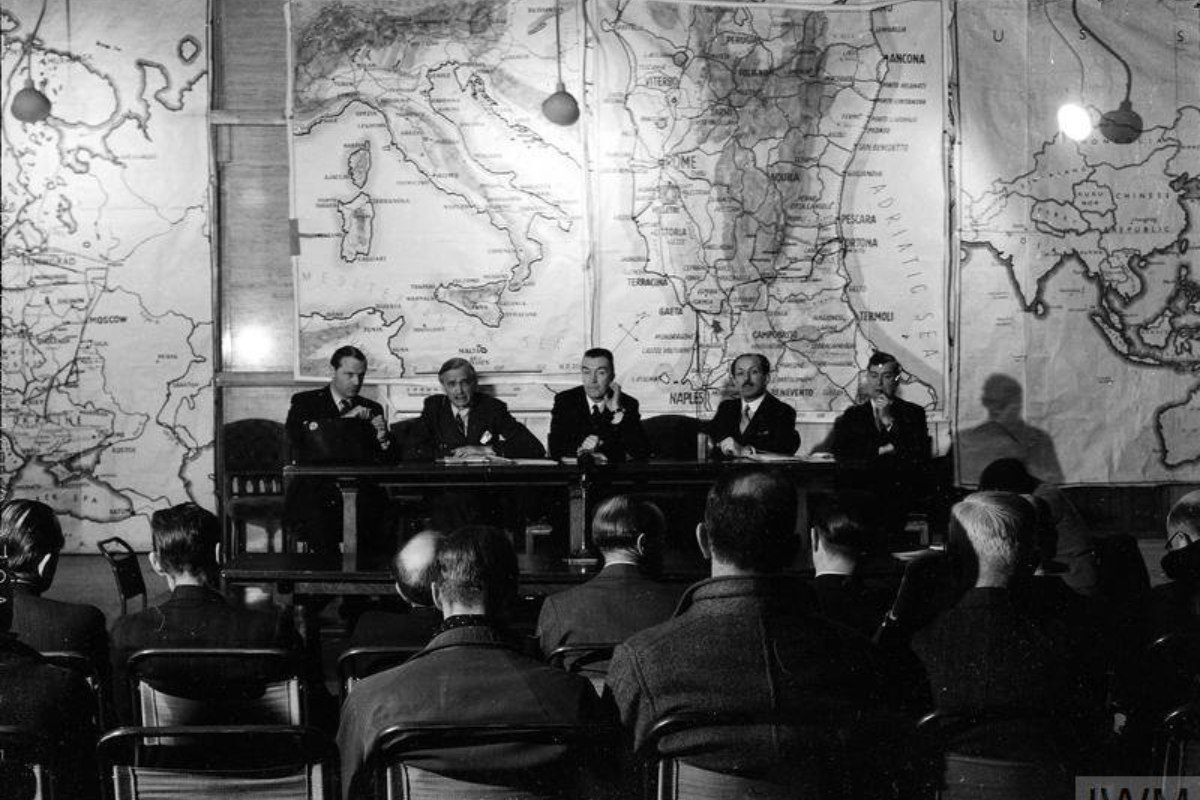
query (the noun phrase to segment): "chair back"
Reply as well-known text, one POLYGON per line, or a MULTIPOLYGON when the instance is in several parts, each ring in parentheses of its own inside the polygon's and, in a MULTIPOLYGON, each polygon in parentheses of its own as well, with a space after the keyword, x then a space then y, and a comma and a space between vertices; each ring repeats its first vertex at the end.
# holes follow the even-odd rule
POLYGON ((584 796, 589 774, 597 764, 590 756, 597 752, 593 747, 614 733, 598 725, 583 726, 547 723, 543 724, 490 724, 468 725, 451 724, 388 728, 377 738, 371 757, 371 776, 375 783, 375 796, 396 800, 441 800, 452 797, 467 800, 563 800, 584 796), (463 762, 510 764, 467 775, 444 775, 416 766, 411 762, 457 750, 464 751, 463 762), (563 751, 552 767, 530 768, 524 754, 534 748, 551 748, 563 751))
POLYGON ((256 725, 301 725, 306 721, 305 688, 297 655, 287 650, 263 648, 155 648, 136 652, 128 659, 128 677, 135 706, 135 717, 142 726, 153 727, 225 724, 256 725))
POLYGON ((97 547, 109 564, 115 579, 121 604, 121 615, 126 615, 128 601, 140 595, 142 611, 147 607, 147 591, 136 552, 126 541, 119 537, 111 537, 97 542, 97 547))
POLYGON ((1155 732, 1152 768, 1165 779, 1200 776, 1200 701, 1194 701, 1173 709, 1166 714, 1155 732))
POLYGON ((96 748, 105 800, 225 800, 232 797, 252 797, 258 800, 337 800, 337 754, 335 744, 324 734, 312 728, 289 726, 203 726, 184 728, 155 729, 142 727, 121 727, 104 735, 96 748), (193 746, 163 748, 159 742, 165 737, 171 739, 186 738, 193 746))
POLYGON ((603 692, 608 664, 611 659, 616 643, 607 642, 603 643, 579 643, 571 645, 564 645, 554 649, 547 658, 548 664, 552 667, 573 673, 582 674, 590 680, 599 695, 603 692))
POLYGON ((989 712, 962 714, 934 711, 922 718, 916 728, 935 756, 934 795, 938 800, 1071 800, 1074 796, 1074 770, 1055 753, 1046 753, 1039 757, 1005 757, 1001 754, 975 755, 957 750, 956 739, 990 725, 1003 725, 1054 726, 1053 720, 1047 717, 1031 716, 1027 713, 989 712))
MULTIPOLYGON (((223 461, 221 465, 222 511, 231 526, 225 552, 231 557, 246 551, 246 523, 259 524, 267 533, 268 549, 273 546, 273 533, 282 528, 284 506, 282 469, 286 458, 286 436, 283 424, 273 420, 253 418, 226 423, 222 429, 223 461)), ((293 548, 286 535, 281 547, 282 552, 290 552, 293 548)))
POLYGON ((52 750, 45 738, 33 731, 19 726, 0 725, 0 794, 21 800, 54 800, 53 774, 49 766, 52 762, 52 750))
POLYGON ((86 654, 76 651, 45 651, 40 654, 44 659, 53 665, 73 671, 84 677, 95 698, 96 706, 94 718, 97 730, 106 730, 109 705, 109 683, 103 679, 97 666, 86 654))
POLYGON ((424 646, 360 646, 347 649, 338 657, 337 668, 341 697, 343 703, 357 682, 369 676, 404 663, 410 658, 423 650, 424 646))
POLYGON ((676 460, 697 460, 697 434, 703 429, 701 421, 694 417, 682 415, 665 414, 642 419, 643 429, 650 444, 652 457, 676 460))

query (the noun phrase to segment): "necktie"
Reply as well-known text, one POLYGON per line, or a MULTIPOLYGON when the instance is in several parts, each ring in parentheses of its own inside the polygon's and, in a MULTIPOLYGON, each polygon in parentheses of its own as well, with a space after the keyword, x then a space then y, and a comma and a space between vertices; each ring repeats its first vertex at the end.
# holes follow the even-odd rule
POLYGON ((460 413, 456 413, 455 420, 456 427, 459 433, 465 438, 466 436, 466 426, 464 416, 460 413))
POLYGON ((742 415, 739 426, 739 433, 744 433, 747 429, 751 420, 751 413, 749 405, 743 405, 742 415))
POLYGON ((592 425, 594 428, 599 426, 602 420, 602 413, 599 405, 592 405, 591 419, 592 425))
POLYGON ((339 412, 344 415, 351 407, 351 403, 349 399, 343 398, 339 401, 339 412))

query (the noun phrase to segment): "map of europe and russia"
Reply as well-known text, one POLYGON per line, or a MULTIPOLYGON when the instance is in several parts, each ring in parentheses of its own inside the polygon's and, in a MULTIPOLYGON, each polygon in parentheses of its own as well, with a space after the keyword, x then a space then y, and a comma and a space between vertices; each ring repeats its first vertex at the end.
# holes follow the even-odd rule
POLYGON ((488 0, 388 3, 291 0, 293 199, 300 239, 297 273, 299 373, 314 375, 331 343, 353 333, 394 388, 390 398, 397 409, 416 402, 404 379, 428 380, 442 357, 455 350, 511 384, 513 398, 544 395, 591 341, 613 347, 625 384, 652 410, 703 414, 716 406, 733 356, 752 349, 769 355, 776 390, 810 420, 828 420, 854 399, 859 374, 872 348, 897 353, 906 368, 905 396, 962 430, 984 416, 976 400, 988 375, 1002 374, 1025 386, 1024 414, 1056 442, 1068 482, 1194 480, 1200 475, 1200 292, 1188 259, 1197 203, 1197 15, 1189 4, 1086 0, 845 3, 591 2, 561 6, 562 67, 556 65, 555 4, 488 0), (1135 145, 1111 145, 1097 134, 1077 144, 1056 133, 1055 108, 1072 97, 1100 114, 1119 102, 1120 52, 1128 53, 1146 132, 1135 145), (560 129, 540 116, 539 103, 555 87, 557 67, 584 99, 580 126, 560 129), (1072 13, 1089 13, 1113 45, 1104 48, 1072 13))
POLYGON ((0 225, 2 252, 0 314, 0 498, 23 497, 44 501, 60 514, 69 549, 92 549, 95 540, 117 534, 141 549, 149 545, 148 515, 156 509, 191 499, 213 506, 212 316, 208 226, 207 64, 204 3, 166 0, 150 15, 141 0, 113 0, 81 6, 69 20, 64 4, 50 3, 34 38, 41 3, 31 0, 7 0, 0 12, 3 93, 0 153, 3 191, 0 225), (9 102, 28 76, 52 100, 51 116, 43 122, 24 124, 11 115, 9 102), (25 48, 29 59, 17 69, 25 48))

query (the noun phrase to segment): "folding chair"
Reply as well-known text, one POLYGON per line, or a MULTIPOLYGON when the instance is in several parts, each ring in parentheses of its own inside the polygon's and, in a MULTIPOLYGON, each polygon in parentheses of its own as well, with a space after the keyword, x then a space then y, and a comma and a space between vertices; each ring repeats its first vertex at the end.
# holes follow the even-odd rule
POLYGON ((1166 781, 1187 776, 1200 776, 1200 702, 1192 702, 1173 709, 1166 714, 1156 730, 1154 743, 1153 768, 1166 781))
POLYGON ((103 795, 106 800, 226 800, 233 797, 252 797, 256 800, 338 800, 336 747, 326 735, 312 728, 289 726, 198 726, 164 728, 122 727, 102 736, 97 751, 103 795), (163 747, 158 742, 164 737, 174 740, 186 737, 189 747, 163 747))
POLYGON ((347 649, 338 657, 337 668, 341 697, 343 703, 356 683, 366 677, 399 665, 423 650, 423 646, 362 646, 347 649))
POLYGON ((86 655, 77 651, 47 651, 40 654, 51 664, 79 673, 85 678, 95 697, 96 711, 94 718, 97 730, 105 730, 107 726, 109 705, 109 684, 102 677, 96 664, 86 655))
POLYGON ((162 648, 137 651, 128 659, 128 678, 135 707, 135 717, 141 725, 153 727, 193 725, 263 725, 301 725, 307 721, 306 688, 298 655, 288 650, 264 648, 162 648))
POLYGON ((2 725, 0 729, 0 794, 21 800, 54 800, 54 777, 50 766, 53 762, 53 754, 48 742, 36 732, 18 726, 2 725))
POLYGON ((128 601, 140 595, 142 610, 147 607, 147 590, 136 553, 126 541, 119 537, 111 537, 97 543, 98 549, 108 562, 111 568, 117 584, 118 593, 121 603, 121 616, 126 615, 128 601))
POLYGON ((587 677, 598 694, 603 693, 608 665, 617 643, 607 642, 605 643, 580 643, 572 645, 564 645, 554 649, 548 656, 547 661, 550 666, 587 677))

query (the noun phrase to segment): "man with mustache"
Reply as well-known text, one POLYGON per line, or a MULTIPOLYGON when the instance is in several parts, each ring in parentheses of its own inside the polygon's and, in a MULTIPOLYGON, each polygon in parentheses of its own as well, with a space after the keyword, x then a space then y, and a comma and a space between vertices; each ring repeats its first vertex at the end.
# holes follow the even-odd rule
POLYGON ((739 397, 722 401, 708 428, 710 436, 719 452, 727 456, 747 456, 760 452, 793 455, 801 442, 795 427, 796 411, 792 406, 778 399, 767 391, 770 373, 770 362, 762 354, 750 353, 738 356, 731 365, 731 376, 739 397))

